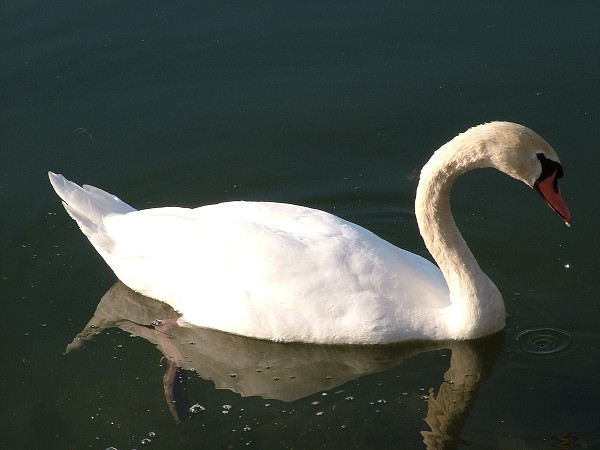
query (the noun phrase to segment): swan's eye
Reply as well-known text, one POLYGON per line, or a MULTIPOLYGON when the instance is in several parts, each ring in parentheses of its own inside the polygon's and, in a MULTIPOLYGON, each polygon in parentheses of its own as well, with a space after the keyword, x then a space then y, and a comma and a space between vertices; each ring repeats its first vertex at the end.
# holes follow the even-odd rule
POLYGON ((562 178, 563 176, 563 169, 560 163, 547 158, 543 153, 539 153, 536 155, 541 164, 542 172, 537 181, 538 183, 549 177, 556 173, 555 183, 557 183, 557 179, 562 178))

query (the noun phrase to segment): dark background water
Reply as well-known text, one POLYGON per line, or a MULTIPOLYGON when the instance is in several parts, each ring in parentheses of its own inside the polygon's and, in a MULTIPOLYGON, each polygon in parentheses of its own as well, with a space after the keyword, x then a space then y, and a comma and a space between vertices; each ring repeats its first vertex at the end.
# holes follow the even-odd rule
MULTIPOLYGON (((441 388, 449 362, 449 351, 406 349, 414 358, 288 403, 214 388, 213 382, 190 374, 187 388, 208 410, 176 426, 164 401, 160 353, 148 342, 113 327, 79 350, 63 356, 65 347, 88 322, 102 296, 117 281, 60 206, 47 181, 47 169, 115 193, 138 208, 163 205, 194 206, 232 199, 276 200, 321 208, 360 224, 404 248, 426 255, 412 215, 416 172, 436 148, 469 126, 491 120, 522 122, 544 136, 560 154, 565 170, 563 193, 575 219, 570 230, 528 189, 495 172, 481 171, 461 179, 452 193, 455 218, 483 268, 503 291, 509 315, 506 331, 476 347, 482 375, 465 412, 448 429, 445 443, 429 448, 593 448, 600 445, 598 318, 597 239, 597 139, 600 110, 600 3, 595 1, 217 2, 78 2, 0 1, 1 63, 0 67, 1 225, 1 297, 4 313, 0 420, 4 425, 1 448, 135 448, 150 431, 156 433, 152 448, 425 448, 421 431, 432 431, 423 418, 435 408, 420 397, 441 388), (233 405, 230 414, 222 414, 223 404, 233 405)), ((401 361, 394 347, 380 358, 401 361)))

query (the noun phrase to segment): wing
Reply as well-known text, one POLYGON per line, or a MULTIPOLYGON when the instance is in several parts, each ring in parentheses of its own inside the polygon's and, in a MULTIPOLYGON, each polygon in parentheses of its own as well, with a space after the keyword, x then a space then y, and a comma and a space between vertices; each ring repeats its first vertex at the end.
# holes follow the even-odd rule
POLYGON ((310 340, 309 334, 342 333, 368 323, 371 331, 379 327, 382 334, 398 320, 415 321, 411 314, 421 316, 424 308, 443 308, 449 304, 448 289, 438 268, 423 258, 395 247, 363 228, 325 212, 297 206, 273 203, 233 202, 194 209, 166 208, 139 211, 107 218, 104 225, 112 243, 105 259, 124 283, 145 295, 165 301, 184 314, 185 319, 195 324, 258 337, 282 336, 287 340, 310 340))

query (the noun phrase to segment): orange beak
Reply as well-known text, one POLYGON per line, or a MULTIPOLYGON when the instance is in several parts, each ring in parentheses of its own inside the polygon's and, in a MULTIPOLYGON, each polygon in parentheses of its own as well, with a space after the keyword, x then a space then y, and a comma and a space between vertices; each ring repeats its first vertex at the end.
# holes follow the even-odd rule
POLYGON ((571 214, 560 193, 558 185, 558 170, 551 175, 545 178, 541 181, 536 182, 534 187, 550 207, 564 219, 568 226, 572 221, 571 214))

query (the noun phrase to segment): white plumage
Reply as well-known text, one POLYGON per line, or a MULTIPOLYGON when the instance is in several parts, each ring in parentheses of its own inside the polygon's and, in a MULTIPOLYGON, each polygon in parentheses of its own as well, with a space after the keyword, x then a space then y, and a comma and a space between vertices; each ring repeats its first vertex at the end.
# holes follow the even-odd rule
MULTIPOLYGON (((70 214, 122 282, 144 295, 164 301, 180 312, 188 323, 261 339, 334 344, 386 343, 419 339, 471 338, 495 332, 504 325, 504 308, 501 296, 476 263, 450 217, 427 217, 425 222, 433 221, 450 229, 438 230, 430 223, 420 224, 425 241, 445 273, 451 289, 439 268, 423 258, 396 247, 363 228, 325 212, 300 206, 265 202, 229 202, 192 209, 171 207, 137 211, 111 194, 90 186, 79 187, 62 176, 50 173, 50 181, 70 214), (484 288, 474 289, 468 284, 474 280, 484 288), (457 253, 460 259, 448 263, 457 253), (456 267, 466 261, 470 267, 456 267), (474 294, 489 298, 472 298, 474 294)), ((431 198, 418 198, 417 215, 443 214, 443 199, 428 190, 438 184, 437 192, 448 193, 459 158, 454 157, 451 164, 442 157, 444 167, 430 167, 419 185, 431 198)), ((498 126, 505 132, 538 136, 525 128, 514 124, 494 123, 474 128, 460 137, 486 126, 496 136, 498 126)), ((520 178, 524 181, 537 180, 541 172, 538 161, 520 178)), ((536 149, 558 163, 555 153, 538 137, 536 149)), ((468 146, 447 146, 439 150, 455 154, 467 152, 468 146)), ((493 165, 488 158, 467 161, 473 168, 493 165)), ((531 150, 514 147, 509 150, 518 154, 531 150)))

